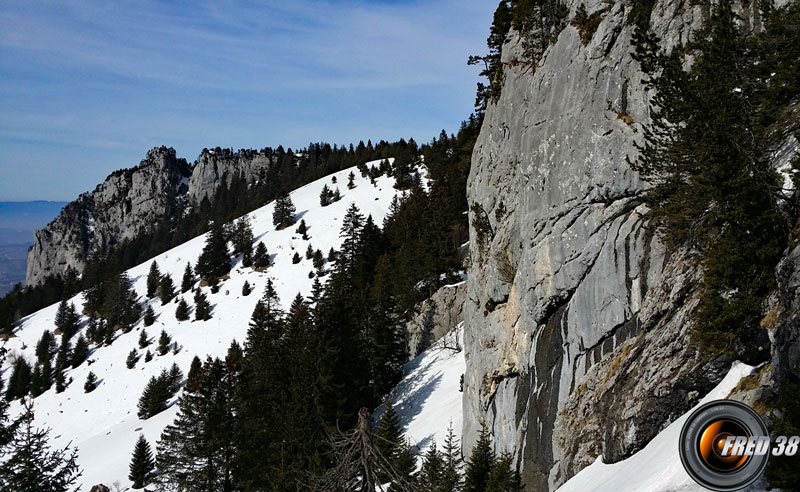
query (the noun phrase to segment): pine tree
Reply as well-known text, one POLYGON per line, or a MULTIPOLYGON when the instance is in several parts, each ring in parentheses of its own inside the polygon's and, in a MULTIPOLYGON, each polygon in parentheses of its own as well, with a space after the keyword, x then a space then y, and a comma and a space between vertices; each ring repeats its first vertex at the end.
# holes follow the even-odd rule
POLYGON ((484 492, 523 492, 520 473, 513 469, 513 456, 507 452, 503 452, 497 459, 489 475, 486 487, 484 492))
POLYGON ((146 330, 142 328, 138 341, 138 345, 140 349, 145 349, 150 343, 148 334, 146 330))
POLYGON ((242 290, 242 296, 249 296, 252 290, 252 288, 247 280, 243 283, 242 290))
POLYGON ((332 202, 335 202, 340 200, 341 199, 341 195, 340 191, 338 187, 335 187, 337 188, 333 191, 332 198, 332 202))
POLYGON ((292 258, 292 262, 293 264, 297 264, 300 263, 301 259, 301 258, 298 252, 295 252, 295 253, 292 258))
POLYGON ((145 327, 153 325, 155 321, 155 313, 151 305, 148 304, 144 314, 143 320, 143 324, 145 327))
POLYGON ((165 332, 167 331, 162 330, 159 338, 157 351, 159 355, 163 356, 169 352, 171 341, 171 337, 165 332))
POLYGON ((236 485, 233 467, 237 454, 234 439, 237 420, 232 408, 233 392, 227 382, 230 376, 225 365, 218 359, 209 359, 202 366, 202 373, 192 391, 186 390, 178 401, 178 411, 174 423, 165 428, 157 445, 157 467, 160 473, 155 479, 165 488, 176 488, 180 490, 201 490, 229 492, 241 488, 236 485))
POLYGON ((461 445, 453 429, 452 420, 448 427, 447 437, 446 435, 442 456, 443 462, 441 477, 441 490, 446 491, 450 491, 461 490, 462 483, 463 479, 462 474, 463 461, 461 457, 461 445))
POLYGON ((331 247, 328 253, 327 259, 329 263, 332 263, 336 261, 337 256, 336 252, 333 247, 331 247))
POLYGON ((184 321, 189 319, 188 306, 187 302, 182 298, 180 298, 179 302, 176 308, 175 317, 176 315, 176 320, 180 321, 184 321))
POLYGON ((173 363, 166 377, 168 382, 168 389, 171 394, 176 394, 180 389, 182 382, 183 384, 184 375, 177 364, 173 363))
POLYGON ((243 257, 243 267, 250 267, 252 263, 253 249, 253 243, 254 237, 251 224, 248 216, 244 215, 239 219, 235 223, 232 241, 234 248, 234 254, 241 254, 243 257))
POLYGON ((403 443, 403 435, 398 416, 394 409, 391 397, 388 397, 384 403, 385 408, 378 423, 375 435, 377 448, 390 464, 394 464, 395 458, 403 443))
POLYGON ((157 293, 162 305, 166 305, 174 298, 175 294, 175 290, 173 280, 169 274, 164 274, 161 278, 158 285, 157 293))
POLYGON ((486 425, 483 423, 478 440, 467 463, 465 472, 464 485, 464 492, 484 492, 488 483, 489 477, 495 462, 495 455, 492 447, 491 436, 486 425))
POLYGON ((196 268, 196 272, 202 279, 209 280, 213 278, 217 279, 229 273, 231 266, 227 242, 224 235, 222 227, 216 222, 208 234, 204 248, 198 260, 196 268))
POLYGON ((95 343, 97 342, 97 333, 98 325, 97 320, 93 318, 89 318, 87 324, 86 333, 86 337, 90 342, 95 343))
POLYGON ((42 394, 44 384, 42 380, 41 370, 41 366, 36 362, 31 376, 31 380, 29 394, 30 392, 31 397, 35 398, 42 394))
POLYGON ((97 386, 97 378, 94 373, 90 371, 87 376, 84 386, 85 393, 89 393, 95 390, 97 386))
POLYGON ((52 385, 54 373, 50 359, 43 361, 41 370, 42 386, 42 391, 46 391, 50 389, 52 385))
POLYGON ((139 304, 137 295, 132 286, 132 282, 126 272, 122 272, 113 276, 112 278, 105 282, 103 301, 101 312, 102 317, 106 320, 106 328, 107 332, 105 337, 107 342, 111 340, 111 335, 117 329, 122 329, 128 331, 131 325, 137 321, 141 314, 141 305, 139 304))
POLYGON ((129 370, 130 369, 134 368, 139 358, 137 350, 134 347, 129 353, 126 360, 126 366, 129 370))
POLYGON ((355 177, 354 173, 351 171, 348 176, 348 181, 347 185, 348 189, 354 189, 355 187, 354 181, 355 177))
POLYGON ((66 381, 63 372, 63 368, 57 366, 54 371, 55 389, 58 394, 62 393, 66 388, 66 381))
POLYGON ((67 447, 53 451, 49 447, 49 430, 34 429, 33 424, 34 415, 32 403, 26 401, 25 410, 13 434, 11 442, 3 451, 7 459, 0 464, 0 487, 4 490, 19 492, 68 492, 82 474, 77 463, 77 450, 67 447))
POLYGON ((68 304, 66 299, 59 304, 55 319, 56 330, 62 334, 62 340, 69 340, 77 330, 79 325, 79 317, 73 304, 68 304))
POLYGON ((202 363, 199 358, 199 357, 195 355, 191 362, 189 372, 187 376, 186 387, 186 391, 194 392, 197 388, 200 383, 200 379, 202 375, 202 363))
POLYGON ((152 353, 148 350, 146 351, 145 358, 145 362, 149 362, 151 361, 153 357, 152 353))
POLYGON ((322 189, 320 195, 320 204, 323 208, 324 207, 330 204, 331 196, 331 192, 327 185, 328 184, 325 184, 322 189))
POLYGON ((273 214, 273 223, 277 229, 282 229, 291 225, 294 223, 294 218, 296 211, 295 207, 288 193, 283 193, 276 199, 273 214))
POLYGON ((320 273, 323 269, 325 261, 321 250, 317 249, 314 253, 312 257, 312 262, 315 269, 320 273))
POLYGON ((54 335, 49 330, 45 330, 36 347, 35 352, 38 362, 42 363, 46 360, 50 359, 57 349, 57 344, 54 335))
POLYGON ((181 293, 185 293, 190 290, 193 286, 195 282, 195 278, 192 269, 191 264, 187 262, 186 266, 182 280, 181 289, 181 293))
POLYGON ((203 321, 211 319, 211 308, 206 296, 201 289, 197 289, 194 296, 195 310, 195 320, 201 320, 203 321))
POLYGON ((143 488, 149 481, 150 477, 154 471, 155 463, 150 445, 141 433, 135 445, 129 469, 129 474, 128 478, 133 482, 132 488, 137 489, 143 488))
POLYGON ((259 241, 259 243, 257 244, 253 259, 253 264, 254 268, 259 269, 263 269, 269 266, 269 257, 267 249, 263 242, 259 241))
POLYGON ((302 218, 297 229, 296 228, 296 232, 302 236, 304 240, 308 240, 307 233, 307 227, 305 222, 302 218))
POLYGON ((444 471, 444 463, 442 457, 437 448, 435 440, 432 441, 423 457, 421 468, 417 480, 417 485, 420 492, 426 491, 447 492, 451 492, 459 489, 449 489, 442 487, 444 471))
POLYGON ((151 264, 149 272, 146 279, 147 295, 148 298, 153 298, 156 294, 161 278, 161 274, 158 266, 155 260, 151 264))
POLYGON ((309 243, 306 250, 305 255, 306 259, 310 260, 312 259, 314 254, 314 250, 310 243, 309 243))
POLYGON ((168 401, 171 396, 169 389, 169 382, 167 378, 160 376, 158 377, 152 376, 145 387, 139 400, 137 408, 138 410, 137 414, 140 419, 145 420, 159 413, 167 408, 168 401))
POLYGON ((10 401, 19 398, 23 397, 29 393, 31 385, 32 370, 30 364, 22 357, 18 357, 14 362, 12 366, 12 371, 8 381, 8 386, 6 390, 6 400, 10 401))
POLYGON ((72 368, 76 368, 85 361, 88 355, 89 349, 88 342, 81 334, 78 338, 72 351, 71 364, 72 368))

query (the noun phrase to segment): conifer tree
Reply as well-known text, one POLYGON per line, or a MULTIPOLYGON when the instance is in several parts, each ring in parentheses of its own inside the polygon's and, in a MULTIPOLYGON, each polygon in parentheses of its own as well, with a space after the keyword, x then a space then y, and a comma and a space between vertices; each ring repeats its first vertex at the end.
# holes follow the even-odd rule
POLYGON ((340 200, 341 199, 341 195, 340 191, 338 187, 335 187, 337 188, 333 191, 332 198, 332 202, 335 202, 340 200))
POLYGON ((249 296, 252 290, 252 288, 247 280, 243 283, 242 290, 242 296, 249 296))
POLYGON ((90 371, 87 376, 84 386, 85 393, 90 393, 96 389, 97 383, 97 378, 94 373, 90 371))
POLYGON ((173 280, 169 274, 162 275, 158 285, 157 293, 162 305, 166 305, 174 298, 175 294, 175 290, 173 280))
POLYGON ((329 263, 332 263, 336 261, 337 256, 336 252, 333 247, 331 247, 328 253, 327 259, 329 263))
POLYGON ((31 385, 32 370, 30 364, 22 357, 18 357, 14 362, 12 366, 12 371, 8 381, 8 386, 6 390, 6 400, 10 401, 19 398, 23 397, 29 393, 31 385))
POLYGON ((243 257, 243 267, 250 267, 253 259, 253 242, 254 238, 249 216, 245 215, 236 221, 232 241, 234 248, 234 254, 241 254, 243 257))
POLYGON ((52 366, 51 361, 48 359, 42 363, 41 373, 42 381, 42 391, 47 391, 52 387, 53 377, 54 375, 52 366))
POLYGON ((129 469, 129 474, 128 478, 133 482, 132 488, 137 489, 143 488, 149 481, 150 477, 154 471, 155 463, 150 445, 141 433, 135 445, 129 469))
POLYGON ((489 475, 485 492, 522 492, 523 489, 519 472, 513 469, 513 457, 509 452, 504 452, 496 460, 489 475))
POLYGON ((202 363, 196 354, 190 365, 190 368, 187 377, 186 387, 186 391, 194 392, 198 387, 200 379, 202 375, 202 363))
POLYGON ((195 315, 195 320, 203 320, 203 321, 211 319, 211 308, 206 296, 201 289, 197 289, 194 296, 195 309, 194 313, 195 315))
POLYGON ((178 392, 183 381, 184 375, 177 364, 173 363, 169 371, 166 376, 168 383, 168 389, 171 394, 174 394, 178 392))
POLYGON ((130 369, 134 368, 138 360, 139 359, 137 350, 134 347, 129 353, 126 360, 126 366, 129 370, 130 369))
POLYGON ((85 361, 88 355, 89 348, 87 340, 81 335, 77 339, 74 347, 72 351, 71 364, 72 368, 76 368, 85 361))
POLYGON ((385 407, 384 411, 378 423, 375 435, 376 446, 383 456, 390 464, 394 464, 396 456, 404 442, 403 435, 398 416, 394 409, 391 397, 387 397, 384 403, 385 407))
POLYGON ((147 295, 148 298, 153 298, 156 294, 161 278, 161 273, 157 264, 156 261, 152 261, 146 281, 147 295))
POLYGON ((294 218, 296 211, 295 207, 288 193, 283 193, 276 199, 273 214, 273 223, 277 229, 282 229, 291 225, 294 223, 294 218))
POLYGON ((67 368, 71 364, 72 356, 72 346, 70 341, 65 341, 67 342, 62 342, 57 353, 56 360, 56 367, 60 367, 63 369, 67 368))
POLYGON ((145 420, 159 413, 167 408, 167 404, 170 397, 168 378, 161 376, 152 376, 145 387, 139 400, 137 408, 138 410, 137 414, 140 419, 145 420))
POLYGON ((153 325, 155 321, 155 314, 152 306, 148 304, 147 308, 145 310, 143 318, 143 324, 145 327, 153 325))
POLYGON ((441 478, 441 490, 448 491, 460 490, 462 485, 463 478, 462 475, 463 461, 461 457, 461 445, 453 430, 452 420, 448 427, 447 435, 445 439, 442 456, 443 464, 441 478))
POLYGON ((312 260, 314 254, 314 250, 310 243, 309 243, 306 250, 305 255, 306 259, 312 260))
POLYGON ((157 352, 158 350, 158 354, 162 356, 169 352, 169 347, 171 343, 171 337, 165 332, 167 331, 162 330, 159 338, 157 352))
POLYGON ((44 384, 42 380, 41 369, 40 364, 36 363, 32 372, 31 376, 31 380, 29 394, 34 398, 38 397, 44 390, 43 388, 44 384))
POLYGON ((486 425, 483 423, 478 440, 466 465, 464 481, 464 492, 481 492, 485 491, 491 473, 495 462, 495 457, 492 445, 490 433, 486 425))
POLYGON ((150 343, 148 334, 146 330, 142 328, 138 341, 138 345, 140 349, 145 349, 150 343))
POLYGON ((82 474, 77 463, 77 450, 67 447, 53 451, 49 446, 49 431, 33 428, 33 404, 26 401, 24 413, 14 431, 10 444, 3 450, 7 459, 0 463, 0 489, 17 492, 66 492, 70 490, 82 474))
POLYGON ((145 362, 149 362, 151 361, 153 357, 152 353, 148 350, 146 351, 145 358, 145 362))
POLYGON ((62 367, 57 366, 54 371, 55 389, 57 393, 62 393, 66 388, 66 383, 62 367))
POLYGON ((102 308, 101 313, 106 322, 106 342, 111 339, 110 333, 117 329, 127 330, 130 326, 138 320, 141 314, 141 306, 138 301, 136 293, 132 287, 132 283, 127 273, 122 272, 115 275, 105 283, 102 308))
POLYGON ((315 268, 318 272, 322 272, 324 265, 325 261, 321 250, 317 249, 314 253, 312 258, 312 262, 315 268))
POLYGON ((204 248, 199 258, 195 269, 197 274, 203 279, 208 280, 215 278, 219 278, 229 273, 231 266, 227 242, 221 225, 215 223, 208 234, 204 248))
POLYGON ((296 228, 296 232, 302 236, 304 240, 308 240, 307 233, 307 227, 305 222, 302 218, 297 229, 296 228))
POLYGON ((347 185, 348 189, 354 189, 355 187, 354 181, 355 177, 354 173, 351 171, 348 176, 348 181, 347 185))
POLYGON ((57 349, 57 344, 54 336, 50 330, 45 330, 42 335, 42 336, 37 344, 35 352, 38 362, 42 363, 46 360, 50 359, 57 349))
POLYGON ((187 262, 186 266, 182 280, 181 289, 181 293, 185 293, 191 289, 195 281, 194 274, 190 263, 187 262))
POLYGON ((297 264, 300 263, 301 259, 301 258, 298 252, 295 252, 295 253, 292 258, 292 262, 293 264, 297 264))
POLYGON ((256 248, 253 258, 253 266, 258 269, 263 269, 269 266, 269 257, 267 249, 263 242, 259 241, 256 248))
POLYGON ((187 302, 182 298, 180 298, 179 302, 176 308, 176 320, 180 321, 184 321, 189 319, 189 314, 188 310, 189 308, 187 302))
POLYGON ((79 325, 79 317, 73 304, 69 303, 69 305, 65 299, 59 305, 55 319, 55 323, 56 329, 62 334, 62 340, 69 340, 77 330, 79 325))
POLYGON ((433 440, 429 446, 423 457, 421 468, 417 480, 417 484, 419 492, 428 491, 444 491, 451 492, 458 489, 449 488, 442 487, 444 472, 444 462, 440 453, 437 448, 435 440, 433 440))
POLYGON ((328 184, 325 184, 322 189, 320 195, 320 204, 323 208, 324 207, 330 204, 331 196, 331 192, 327 185, 328 184))

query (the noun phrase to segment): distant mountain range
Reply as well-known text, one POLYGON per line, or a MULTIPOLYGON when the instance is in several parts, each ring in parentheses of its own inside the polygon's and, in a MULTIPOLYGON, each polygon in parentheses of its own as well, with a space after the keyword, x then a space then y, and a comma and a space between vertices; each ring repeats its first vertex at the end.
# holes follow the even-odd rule
POLYGON ((67 202, 39 201, 30 201, 28 202, 0 202, 0 296, 11 290, 15 284, 25 280, 27 252, 29 248, 33 243, 33 235, 34 231, 45 226, 56 217, 67 202))

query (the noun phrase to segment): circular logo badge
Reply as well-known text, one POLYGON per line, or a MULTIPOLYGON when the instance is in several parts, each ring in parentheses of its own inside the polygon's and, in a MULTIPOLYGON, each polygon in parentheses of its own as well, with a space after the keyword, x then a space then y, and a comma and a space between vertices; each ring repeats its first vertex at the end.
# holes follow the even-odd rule
POLYGON ((679 452, 682 463, 686 471, 698 484, 711 490, 723 492, 740 490, 753 483, 763 472, 767 464, 770 448, 768 431, 762 419, 752 408, 740 402, 728 400, 717 400, 703 405, 693 412, 684 424, 680 435, 679 452))

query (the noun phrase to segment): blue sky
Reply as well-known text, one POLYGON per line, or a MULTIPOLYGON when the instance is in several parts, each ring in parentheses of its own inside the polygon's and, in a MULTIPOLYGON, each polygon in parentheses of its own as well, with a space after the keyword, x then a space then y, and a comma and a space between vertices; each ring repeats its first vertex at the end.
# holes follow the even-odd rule
POLYGON ((79 193, 91 189, 113 170, 136 165, 154 145, 173 146, 179 155, 193 161, 204 147, 261 148, 267 146, 303 147, 313 140, 340 143, 412 137, 425 142, 444 129, 452 133, 473 108, 477 69, 466 66, 467 55, 483 53, 496 1, 479 0, 380 1, 176 1, 98 2, 0 0, 0 200, 71 200, 79 193))

